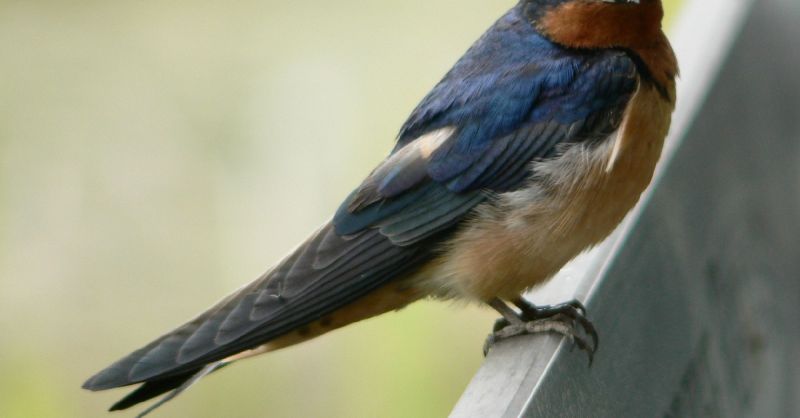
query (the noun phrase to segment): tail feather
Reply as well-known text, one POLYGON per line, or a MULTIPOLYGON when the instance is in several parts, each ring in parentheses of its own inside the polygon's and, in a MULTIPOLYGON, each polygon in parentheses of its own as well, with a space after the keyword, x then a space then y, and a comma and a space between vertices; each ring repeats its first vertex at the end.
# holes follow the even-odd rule
POLYGON ((157 402, 149 407, 137 416, 137 418, 143 417, 170 400, 174 398, 199 380, 209 374, 231 363, 221 362, 217 362, 198 369, 161 379, 146 382, 119 401, 112 405, 109 411, 123 410, 156 397, 165 393, 170 392, 157 402))

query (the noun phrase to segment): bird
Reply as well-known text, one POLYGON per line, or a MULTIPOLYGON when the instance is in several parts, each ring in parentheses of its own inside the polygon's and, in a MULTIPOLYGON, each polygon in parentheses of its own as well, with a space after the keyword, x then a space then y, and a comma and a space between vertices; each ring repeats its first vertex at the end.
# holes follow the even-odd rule
POLYGON ((234 362, 302 342, 357 321, 399 309, 423 298, 466 301, 490 306, 503 315, 487 341, 487 350, 499 340, 526 333, 553 332, 564 335, 590 355, 597 349, 598 334, 578 300, 540 307, 526 300, 523 293, 549 280, 572 258, 603 241, 633 207, 651 181, 669 127, 676 100, 677 59, 662 29, 663 8, 661 0, 520 0, 498 19, 466 52, 421 101, 401 127, 390 154, 344 199, 333 217, 273 268, 188 322, 117 361, 87 380, 82 387, 94 391, 137 384, 141 385, 110 408, 117 411, 165 395, 139 416, 144 416, 205 376, 234 362))

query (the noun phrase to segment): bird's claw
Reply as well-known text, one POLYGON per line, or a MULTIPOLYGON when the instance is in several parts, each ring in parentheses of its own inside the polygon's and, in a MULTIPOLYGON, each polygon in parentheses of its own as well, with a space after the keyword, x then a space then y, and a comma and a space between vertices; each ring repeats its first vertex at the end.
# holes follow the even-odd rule
POLYGON ((517 304, 522 313, 521 318, 528 321, 550 318, 560 315, 565 316, 581 326, 585 334, 592 338, 593 351, 596 351, 599 345, 599 336, 593 324, 586 316, 587 311, 585 307, 580 301, 574 299, 567 302, 555 305, 549 305, 537 306, 523 300, 517 304))
POLYGON ((493 333, 489 335, 484 345, 483 350, 485 355, 496 342, 516 335, 549 332, 555 332, 569 338, 574 345, 588 354, 590 367, 593 361, 593 356, 598 347, 599 338, 594 325, 585 317, 586 309, 577 299, 566 303, 550 306, 536 306, 523 301, 516 304, 521 310, 520 318, 525 322, 511 324, 506 318, 501 318, 496 321, 493 328, 493 333), (583 333, 592 339, 592 345, 586 340, 577 329, 578 325, 582 329, 583 333))

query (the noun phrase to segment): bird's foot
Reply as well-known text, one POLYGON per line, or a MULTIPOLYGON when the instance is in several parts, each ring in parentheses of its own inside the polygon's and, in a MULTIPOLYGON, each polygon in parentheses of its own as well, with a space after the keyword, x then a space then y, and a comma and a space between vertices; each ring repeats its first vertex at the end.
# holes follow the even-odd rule
POLYGON ((595 327, 586 317, 586 309, 579 301, 575 300, 556 305, 536 306, 521 298, 513 302, 521 311, 517 318, 512 322, 505 318, 498 319, 494 325, 493 332, 487 339, 484 345, 484 356, 488 353, 489 349, 498 341, 517 335, 550 332, 558 333, 568 338, 580 349, 587 352, 591 366, 594 354, 598 347, 599 339, 595 327), (591 339, 591 344, 584 338, 583 333, 591 339))
POLYGON ((567 302, 555 305, 549 305, 537 306, 521 298, 513 302, 521 310, 523 319, 528 320, 533 320, 551 318, 555 316, 562 315, 567 317, 573 321, 573 329, 575 324, 579 325, 583 330, 584 333, 592 339, 593 352, 597 350, 599 343, 599 336, 593 324, 586 316, 587 311, 584 305, 579 301, 575 299, 567 302))

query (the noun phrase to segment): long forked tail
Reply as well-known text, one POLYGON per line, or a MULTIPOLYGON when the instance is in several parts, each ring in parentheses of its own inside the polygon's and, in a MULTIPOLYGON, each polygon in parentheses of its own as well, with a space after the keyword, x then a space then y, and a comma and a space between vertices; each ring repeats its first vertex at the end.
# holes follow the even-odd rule
POLYGON ((123 410, 142 402, 146 401, 163 394, 169 392, 167 395, 140 413, 136 418, 141 418, 177 396, 205 376, 229 364, 229 362, 220 361, 215 363, 209 364, 199 369, 153 381, 147 382, 110 407, 109 411, 123 410))

